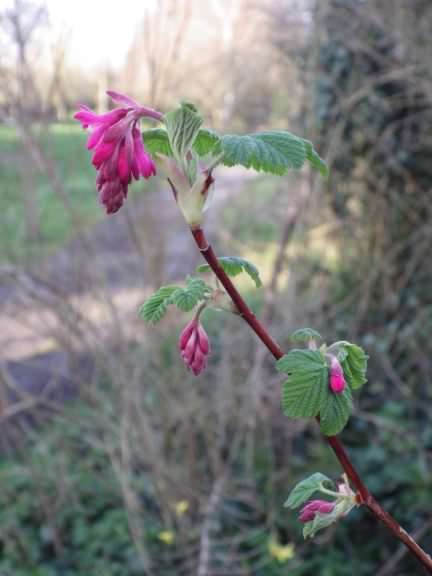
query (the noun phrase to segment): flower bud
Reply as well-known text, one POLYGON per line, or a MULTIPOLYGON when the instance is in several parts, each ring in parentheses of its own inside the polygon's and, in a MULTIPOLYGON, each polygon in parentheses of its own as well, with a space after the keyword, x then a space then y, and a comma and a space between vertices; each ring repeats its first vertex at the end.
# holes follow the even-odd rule
POLYGON ((336 503, 323 500, 313 500, 308 502, 307 502, 300 512, 299 517, 299 522, 306 523, 314 519, 317 513, 324 514, 328 514, 332 512, 336 503))
POLYGON ((197 376, 206 368, 207 362, 207 358, 210 352, 210 346, 209 339, 204 329, 197 318, 193 318, 186 326, 181 333, 179 339, 179 349, 183 360, 186 366, 197 376))
POLYGON ((345 388, 346 384, 342 367, 337 358, 333 354, 330 358, 329 381, 329 385, 332 392, 339 394, 343 392, 345 388))

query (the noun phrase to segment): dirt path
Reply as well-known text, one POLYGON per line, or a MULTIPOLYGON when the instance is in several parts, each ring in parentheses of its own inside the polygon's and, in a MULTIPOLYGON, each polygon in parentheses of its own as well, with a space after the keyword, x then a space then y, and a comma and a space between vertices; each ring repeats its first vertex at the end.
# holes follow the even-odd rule
MULTIPOLYGON (((131 330, 138 306, 155 286, 182 278, 188 273, 192 273, 199 258, 184 222, 166 187, 160 191, 150 194, 140 202, 128 203, 120 212, 74 240, 54 256, 27 272, 11 269, 0 270, 0 358, 4 361, 23 361, 61 349, 61 341, 70 337, 72 346, 74 317, 88 320, 95 328, 98 338, 110 328, 114 313, 118 320, 132 319, 131 330), (64 323, 70 321, 70 335, 64 323)), ((246 171, 233 169, 229 171, 221 169, 218 174, 208 229, 210 234, 214 233, 226 202, 230 195, 237 193, 254 175, 246 171)))

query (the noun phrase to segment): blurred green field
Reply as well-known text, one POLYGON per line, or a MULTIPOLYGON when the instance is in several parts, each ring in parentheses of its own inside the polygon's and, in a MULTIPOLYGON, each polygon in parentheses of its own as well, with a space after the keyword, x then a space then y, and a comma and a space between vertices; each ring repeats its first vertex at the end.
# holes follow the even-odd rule
POLYGON ((67 196, 71 211, 66 210, 63 201, 55 191, 45 172, 32 161, 13 127, 0 126, 0 198, 2 209, 0 232, 0 261, 13 261, 43 256, 65 243, 73 234, 74 220, 84 227, 92 224, 103 217, 103 212, 98 204, 95 189, 95 175, 85 144, 86 136, 80 127, 68 124, 52 126, 48 129, 44 127, 35 127, 34 133, 47 157, 53 161, 67 196), (38 236, 36 242, 28 236, 25 211, 25 193, 35 193, 38 213, 38 236))

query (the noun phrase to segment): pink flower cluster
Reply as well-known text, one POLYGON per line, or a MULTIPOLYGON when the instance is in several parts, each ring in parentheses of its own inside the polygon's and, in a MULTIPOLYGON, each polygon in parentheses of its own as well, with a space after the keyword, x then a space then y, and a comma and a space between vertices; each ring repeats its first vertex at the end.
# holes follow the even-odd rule
POLYGON ((317 513, 324 514, 328 514, 332 512, 336 503, 317 499, 307 502, 300 512, 299 519, 300 522, 305 523, 314 520, 317 513))
POLYGON ((179 343, 179 349, 183 360, 186 366, 197 376, 206 368, 207 362, 207 358, 210 352, 210 344, 209 339, 204 329, 197 318, 195 318, 189 322, 180 334, 179 343))
POLYGON ((97 114, 85 106, 81 106, 79 111, 74 115, 75 119, 81 122, 84 129, 90 128, 90 134, 86 147, 93 152, 92 162, 98 172, 96 182, 100 200, 105 207, 108 214, 117 212, 122 205, 128 193, 128 186, 133 178, 137 180, 141 177, 148 178, 156 173, 156 166, 144 147, 139 126, 140 118, 149 117, 161 121, 162 115, 154 110, 142 107, 131 98, 113 91, 106 92, 113 101, 123 106, 104 114, 97 114))
POLYGON ((330 388, 334 393, 338 394, 342 393, 345 388, 346 383, 342 367, 338 360, 335 356, 330 356, 330 367, 329 374, 330 380, 329 384, 330 388))

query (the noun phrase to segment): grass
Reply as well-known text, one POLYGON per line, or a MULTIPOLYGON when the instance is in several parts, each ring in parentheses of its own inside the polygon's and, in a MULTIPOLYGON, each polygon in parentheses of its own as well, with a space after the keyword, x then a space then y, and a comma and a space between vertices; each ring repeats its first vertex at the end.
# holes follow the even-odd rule
POLYGON ((41 258, 50 254, 70 240, 76 231, 74 221, 79 223, 79 227, 88 227, 104 219, 104 212, 98 202, 95 185, 95 172, 90 161, 90 155, 86 147, 86 133, 78 126, 70 124, 57 124, 47 128, 35 126, 34 133, 40 143, 45 154, 54 162, 56 170, 65 190, 70 210, 66 209, 64 202, 55 191, 49 179, 42 169, 35 164, 25 151, 17 133, 12 127, 0 125, 0 200, 2 208, 0 218, 0 262, 18 262, 41 258), (25 199, 30 194, 35 195, 32 199, 37 212, 38 232, 36 239, 31 237, 26 217, 25 199))
MULTIPOLYGON (((56 193, 46 175, 27 155, 13 127, 0 126, 0 199, 2 206, 2 214, 0 218, 0 261, 14 261, 44 256, 63 244, 73 235, 74 229, 73 219, 56 193), (37 211, 38 229, 37 239, 30 237, 26 220, 25 195, 30 193, 35 196, 32 200, 37 211)), ((35 127, 35 135, 39 140, 46 155, 54 161, 57 172, 62 182, 73 213, 76 219, 85 225, 92 224, 102 217, 103 213, 97 202, 95 191, 95 177, 85 145, 86 136, 80 128, 72 125, 55 125, 48 130, 35 127)))

